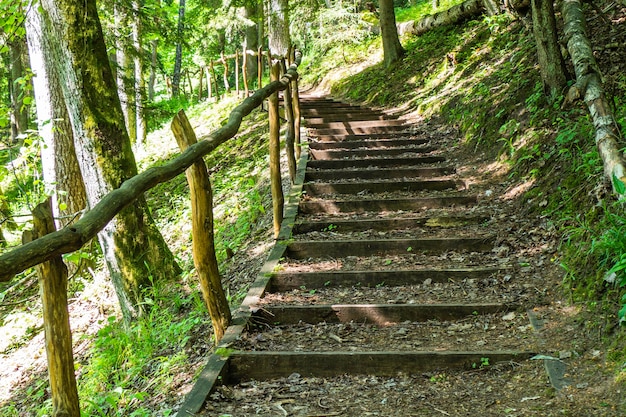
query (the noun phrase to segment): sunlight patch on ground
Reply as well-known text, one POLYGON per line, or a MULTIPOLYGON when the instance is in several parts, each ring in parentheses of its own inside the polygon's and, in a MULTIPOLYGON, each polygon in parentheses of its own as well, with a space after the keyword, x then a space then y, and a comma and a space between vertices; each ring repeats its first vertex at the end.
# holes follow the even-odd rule
POLYGON ((513 200, 521 197, 522 195, 533 187, 535 183, 535 179, 532 179, 519 184, 518 184, 511 188, 507 190, 505 194, 501 198, 504 200, 513 200))

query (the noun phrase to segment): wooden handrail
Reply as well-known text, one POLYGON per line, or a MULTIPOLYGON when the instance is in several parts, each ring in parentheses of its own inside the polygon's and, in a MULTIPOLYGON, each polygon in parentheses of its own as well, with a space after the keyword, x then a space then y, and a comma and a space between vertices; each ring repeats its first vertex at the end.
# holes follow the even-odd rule
POLYGON ((297 68, 301 61, 302 55, 298 51, 295 61, 281 78, 258 90, 231 111, 227 123, 162 166, 153 166, 126 181, 118 188, 105 195, 92 209, 88 211, 75 223, 58 231, 48 234, 0 255, 0 282, 10 281, 17 273, 60 255, 78 250, 93 238, 123 209, 132 203, 144 193, 159 184, 168 181, 181 174, 189 167, 232 137, 238 132, 242 119, 262 104, 265 99, 275 92, 285 90, 290 82, 298 79, 297 68))

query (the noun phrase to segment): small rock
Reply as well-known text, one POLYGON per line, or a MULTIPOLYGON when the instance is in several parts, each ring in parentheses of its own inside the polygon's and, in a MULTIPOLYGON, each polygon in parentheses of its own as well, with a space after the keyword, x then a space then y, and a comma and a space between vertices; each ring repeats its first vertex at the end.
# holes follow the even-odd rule
POLYGON ((559 352, 559 359, 564 359, 571 358, 572 356, 572 352, 568 351, 563 351, 559 352))
POLYGON ((516 313, 514 312, 510 312, 506 314, 502 317, 502 320, 509 321, 514 320, 516 316, 516 313))

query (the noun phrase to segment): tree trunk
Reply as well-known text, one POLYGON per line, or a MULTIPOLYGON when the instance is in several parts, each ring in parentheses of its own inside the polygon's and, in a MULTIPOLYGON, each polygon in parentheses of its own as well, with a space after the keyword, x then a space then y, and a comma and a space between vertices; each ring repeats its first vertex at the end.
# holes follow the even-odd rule
MULTIPOLYGON (((291 83, 289 83, 286 90, 283 93, 284 110, 286 122, 285 143, 285 148, 291 184, 295 184, 296 176, 295 141, 295 127, 292 92, 291 89, 291 83)), ((287 67, 284 58, 281 62, 283 73, 287 73, 287 67)))
POLYGON ((172 79, 172 97, 178 97, 179 93, 179 88, 181 75, 182 59, 182 46, 184 27, 185 0, 179 0, 179 11, 177 31, 177 38, 175 59, 173 76, 172 79))
POLYGON ((23 78, 25 76, 24 63, 24 39, 20 37, 16 37, 9 45, 10 55, 10 79, 9 90, 11 101, 11 139, 13 143, 17 142, 18 135, 25 133, 28 128, 28 106, 25 106, 24 101, 27 91, 25 88, 25 82, 23 78))
MULTIPOLYGON (((89 205, 93 207, 102 197, 136 174, 137 170, 128 135, 124 126, 124 120, 107 56, 95 0, 42 0, 40 4, 51 20, 51 30, 45 34, 52 47, 52 59, 61 84, 73 130, 76 150, 82 173, 86 186, 89 205)), ((150 286, 150 275, 156 280, 168 279, 179 273, 179 269, 151 217, 144 198, 139 198, 136 203, 123 209, 98 235, 102 249, 120 304, 124 317, 127 321, 140 314, 144 289, 150 286)))
POLYGON ((125 5, 115 4, 114 11, 116 25, 115 32, 116 63, 117 63, 116 75, 117 79, 117 88, 126 127, 131 142, 136 142, 136 123, 135 102, 134 79, 134 67, 129 39, 128 33, 127 33, 131 20, 125 5))
MULTIPOLYGON (((259 45, 258 30, 259 23, 257 10, 259 2, 246 3, 244 8, 245 12, 245 18, 255 23, 245 26, 244 53, 249 50, 256 51, 259 45)), ((255 79, 257 72, 257 60, 253 59, 247 59, 245 68, 247 79, 251 80, 255 79)))
POLYGON ((403 27, 402 33, 410 32, 416 35, 420 35, 437 27, 454 24, 479 15, 485 11, 485 0, 466 0, 466 1, 441 12, 429 15, 418 21, 406 22, 399 25, 403 27))
MULTIPOLYGON (((41 264, 37 267, 41 291, 46 354, 53 409, 52 417, 80 417, 79 400, 75 375, 72 339, 68 309, 67 288, 68 278, 67 269, 61 257, 57 256, 51 260, 41 264)), ((48 201, 38 205, 33 212, 33 239, 38 238, 55 231, 50 202, 48 201)))
POLYGON ((393 0, 379 0, 380 10, 380 23, 382 38, 385 66, 389 67, 401 59, 405 52, 399 40, 393 4, 393 0))
POLYGON ((552 99, 561 94, 566 84, 566 70, 565 63, 561 54, 557 34, 556 21, 554 11, 553 0, 532 0, 532 9, 533 31, 537 47, 538 60, 545 93, 552 99))
POLYGON ((291 45, 291 40, 289 30, 289 9, 288 0, 269 0, 268 33, 268 38, 270 53, 275 56, 286 57, 291 45))
POLYGON ((585 20, 579 0, 563 0, 561 9, 564 22, 564 31, 568 49, 574 66, 576 77, 576 84, 572 87, 587 104, 595 127, 595 142, 604 165, 604 172, 606 177, 613 185, 614 191, 617 191, 616 181, 620 181, 624 187, 626 183, 626 161, 621 150, 624 145, 620 143, 620 132, 609 103, 605 95, 601 79, 601 74, 594 57, 592 48, 586 33, 585 20))
POLYGON ((86 208, 87 202, 85 187, 76 155, 73 139, 72 128, 64 100, 60 82, 53 69, 50 53, 51 47, 43 34, 49 30, 49 24, 35 8, 29 7, 26 17, 26 28, 31 66, 34 73, 33 82, 37 110, 39 134, 43 141, 41 149, 41 156, 43 177, 49 192, 52 197, 52 206, 57 228, 65 226, 78 217, 79 212, 86 208))
POLYGON ((157 68, 157 60, 158 56, 157 54, 158 40, 155 39, 151 41, 151 60, 150 73, 148 85, 148 100, 153 102, 155 93, 154 89, 155 85, 157 68))
POLYGON ((143 61, 142 34, 141 11, 143 0, 133 0, 133 7, 132 31, 134 55, 133 53, 134 71, 135 112, 136 120, 135 124, 136 128, 136 142, 141 145, 145 144, 147 136, 147 125, 144 108, 145 94, 145 89, 146 91, 143 61))
MULTIPOLYGON (((231 320, 231 312, 222 285, 215 252, 213 210, 213 195, 209 176, 205 162, 201 161, 192 165, 185 173, 189 184, 192 210, 192 236, 194 264, 200 281, 200 287, 212 321, 215 337, 215 344, 218 344, 231 320)), ((197 142, 196 136, 183 110, 181 110, 175 117, 171 125, 172 131, 181 150, 184 151, 190 146, 197 142)))

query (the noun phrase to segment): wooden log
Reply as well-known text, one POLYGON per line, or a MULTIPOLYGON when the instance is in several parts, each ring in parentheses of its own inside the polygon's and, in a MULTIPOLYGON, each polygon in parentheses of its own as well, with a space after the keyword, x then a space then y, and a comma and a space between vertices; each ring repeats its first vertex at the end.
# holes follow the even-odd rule
POLYGON ((257 58, 258 60, 258 66, 257 64, 258 72, 257 87, 258 89, 262 88, 263 67, 263 48, 259 45, 257 58))
POLYGON ((222 51, 221 56, 221 61, 224 67, 223 78, 224 87, 226 92, 229 93, 231 89, 228 79, 229 68, 228 63, 222 51))
MULTIPOLYGON (((301 113, 299 91, 299 84, 296 78, 291 84, 292 103, 293 109, 294 130, 295 136, 294 138, 295 154, 296 159, 299 159, 301 154, 301 113)), ((295 48, 293 48, 290 57, 290 63, 295 62, 295 48)))
MULTIPOLYGON (((61 257, 58 255, 37 266, 42 299, 44 328, 46 344, 45 345, 48 365, 48 369, 53 408, 52 416, 59 417, 80 417, 80 409, 75 374, 71 332, 69 318, 67 295, 67 269, 61 257)), ((33 211, 33 238, 37 239, 54 232, 55 229, 50 199, 38 205, 33 211)))
POLYGON ((215 87, 215 92, 216 100, 219 101, 220 99, 219 89, 217 81, 217 77, 213 63, 212 61, 210 64, 210 69, 213 79, 213 83, 215 87))
MULTIPOLYGON (((284 108, 286 123, 285 147, 288 165, 288 168, 291 184, 295 184, 296 170, 296 159, 294 146, 295 140, 295 134, 294 117, 291 88, 291 82, 287 87, 283 94, 284 100, 284 108)), ((287 67, 284 59, 280 60, 283 74, 287 72, 287 67)))
POLYGON ((580 0, 563 0, 561 7, 564 24, 564 33, 569 53, 572 58, 576 76, 576 83, 567 95, 582 97, 587 105, 592 118, 595 129, 595 142, 603 162, 605 176, 611 183, 615 192, 619 194, 618 189, 626 187, 626 161, 622 152, 623 144, 620 144, 621 135, 612 110, 604 91, 599 68, 596 61, 587 35, 582 7, 580 0))
MULTIPOLYGON (((284 197, 282 189, 282 182, 280 166, 280 121, 278 103, 278 93, 276 92, 269 97, 269 123, 270 137, 269 141, 270 151, 270 167, 271 189, 273 205, 273 224, 275 237, 278 237, 283 219, 284 201, 284 197)), ((272 83, 280 78, 280 63, 278 62, 270 66, 270 74, 272 83)))
POLYGON ((249 96, 249 88, 247 74, 248 51, 244 51, 242 57, 242 76, 244 87, 244 96, 247 97, 249 96))
MULTIPOLYGON (((194 263, 200 283, 201 290, 211 318, 215 336, 215 344, 219 342, 231 321, 231 312, 221 282, 216 254, 215 255, 213 208, 213 193, 207 168, 204 160, 199 160, 186 170, 186 176, 189 184, 192 210, 192 237, 194 263)), ((197 142, 196 136, 183 110, 180 110, 173 120, 171 126, 172 131, 181 150, 184 151, 197 142)))
POLYGON ((239 97, 240 90, 239 79, 239 72, 240 68, 239 63, 239 52, 240 51, 236 50, 235 55, 235 88, 237 97, 239 97))
POLYGON ((199 75, 198 79, 199 83, 198 92, 198 100, 201 100, 203 95, 203 83, 204 73, 202 67, 200 67, 199 71, 199 75))
MULTIPOLYGON (((88 211, 75 224, 4 253, 0 254, 0 282, 9 281, 15 274, 60 255, 77 250, 90 241, 105 227, 108 222, 123 209, 134 202, 146 192, 157 185, 168 181, 182 173, 190 166, 236 134, 244 117, 261 105, 266 98, 277 91, 285 89, 287 84, 297 77, 297 65, 293 65, 279 81, 273 82, 258 90, 231 111, 227 123, 166 163, 151 167, 126 181, 118 188, 105 195, 98 204, 88 211)), ((296 60, 299 65, 301 56, 296 60)))
POLYGON ((211 99, 213 95, 211 77, 208 66, 207 66, 204 67, 204 73, 205 71, 207 85, 208 93, 208 98, 211 99))

